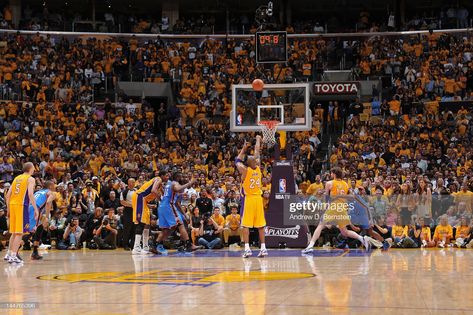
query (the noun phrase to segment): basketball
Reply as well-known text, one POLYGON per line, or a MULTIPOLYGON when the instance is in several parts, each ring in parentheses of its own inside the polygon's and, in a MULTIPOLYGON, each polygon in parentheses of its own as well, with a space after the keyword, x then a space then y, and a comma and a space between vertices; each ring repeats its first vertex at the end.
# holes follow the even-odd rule
POLYGON ((255 79, 252 83, 252 87, 254 91, 262 91, 264 87, 264 82, 260 79, 255 79))

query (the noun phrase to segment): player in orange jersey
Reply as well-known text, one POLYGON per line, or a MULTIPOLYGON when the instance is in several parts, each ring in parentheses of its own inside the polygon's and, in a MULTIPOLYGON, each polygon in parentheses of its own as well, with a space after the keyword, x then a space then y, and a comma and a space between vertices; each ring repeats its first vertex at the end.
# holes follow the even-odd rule
POLYGON ((248 167, 243 162, 244 156, 250 145, 246 140, 235 162, 238 170, 242 176, 241 193, 242 198, 241 215, 241 227, 244 229, 242 234, 245 247, 242 258, 249 258, 252 254, 249 244, 249 228, 256 228, 258 229, 261 248, 258 257, 264 257, 268 255, 265 245, 265 234, 264 227, 266 226, 266 222, 264 212, 262 193, 261 184, 262 186, 262 173, 260 167, 260 158, 261 136, 257 135, 256 138, 256 142, 254 156, 248 156, 247 161, 248 167))
MULTIPOLYGON (((348 237, 359 240, 367 250, 371 247, 368 236, 363 237, 353 231, 347 229, 347 227, 350 223, 348 212, 348 210, 338 206, 336 207, 331 207, 327 210, 325 212, 321 221, 318 225, 307 247, 302 250, 302 254, 307 254, 312 252, 315 244, 326 224, 333 223, 337 225, 342 235, 348 237)), ((331 197, 336 196, 343 196, 348 194, 348 184, 342 180, 342 171, 339 167, 334 167, 331 172, 332 180, 327 182, 325 187, 326 195, 331 197)), ((330 204, 337 203, 343 203, 343 200, 332 199, 330 204)))
POLYGON ((31 203, 34 209, 34 216, 37 221, 39 217, 39 211, 36 204, 34 196, 35 180, 32 176, 35 170, 33 163, 28 162, 23 165, 23 173, 15 178, 6 196, 6 201, 10 227, 9 228, 11 235, 9 243, 9 247, 5 259, 10 263, 22 263, 22 259, 18 256, 18 251, 21 245, 22 237, 24 233, 29 232, 30 216, 29 208, 31 203))

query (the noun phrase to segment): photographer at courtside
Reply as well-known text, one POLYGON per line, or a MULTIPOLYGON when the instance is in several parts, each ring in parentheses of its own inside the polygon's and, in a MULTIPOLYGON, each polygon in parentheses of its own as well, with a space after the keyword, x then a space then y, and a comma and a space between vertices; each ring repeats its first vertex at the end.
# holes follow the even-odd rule
POLYGON ((202 216, 201 224, 200 226, 198 244, 205 247, 205 248, 210 249, 221 248, 222 242, 221 238, 218 237, 220 230, 219 226, 209 214, 205 213, 202 216))
POLYGON ((118 231, 116 227, 117 227, 118 219, 117 219, 113 209, 109 209, 106 216, 104 216, 101 223, 98 228, 94 229, 94 241, 97 245, 99 249, 116 249, 116 243, 118 231))
POLYGON ((68 249, 72 249, 73 250, 77 249, 80 245, 81 235, 82 237, 83 230, 79 225, 79 219, 76 217, 74 217, 67 227, 66 227, 63 238, 65 242, 69 244, 69 245, 68 249))

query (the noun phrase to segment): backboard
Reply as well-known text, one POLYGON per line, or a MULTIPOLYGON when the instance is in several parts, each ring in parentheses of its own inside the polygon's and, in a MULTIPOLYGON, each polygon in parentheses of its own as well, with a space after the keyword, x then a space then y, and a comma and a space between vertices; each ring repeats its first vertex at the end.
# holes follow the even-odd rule
POLYGON ((242 132, 261 131, 262 127, 258 125, 258 121, 263 120, 276 120, 281 122, 277 129, 288 131, 297 131, 310 130, 312 123, 312 115, 309 107, 310 101, 310 92, 308 83, 297 83, 293 84, 265 84, 262 92, 255 92, 250 84, 232 86, 232 110, 230 116, 230 129, 234 132, 242 132))

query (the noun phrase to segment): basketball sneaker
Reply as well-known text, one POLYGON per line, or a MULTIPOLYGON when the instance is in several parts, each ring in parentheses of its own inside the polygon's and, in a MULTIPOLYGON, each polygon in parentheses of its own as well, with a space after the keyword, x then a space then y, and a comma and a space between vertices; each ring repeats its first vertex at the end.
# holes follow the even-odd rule
POLYGON ((31 258, 33 260, 39 260, 43 259, 43 257, 37 253, 32 253, 31 258))
POLYGON ((10 256, 8 253, 4 256, 3 260, 4 258, 4 261, 8 261, 10 256))
POLYGON ((262 258, 268 256, 268 253, 266 249, 261 249, 257 256, 257 257, 262 258))
POLYGON ((143 247, 141 251, 141 255, 146 255, 151 254, 150 249, 149 251, 149 247, 143 247))
POLYGON ((252 256, 252 251, 250 250, 245 250, 242 256, 242 258, 250 258, 248 257, 252 256))
POLYGON ((364 248, 365 246, 366 251, 369 251, 371 248, 371 244, 369 238, 371 237, 367 236, 364 236, 363 239, 363 243, 362 241, 364 248))
POLYGON ((390 247, 390 246, 389 242, 385 241, 383 243, 383 251, 387 251, 390 247))
POLYGON ((312 248, 314 247, 308 247, 304 249, 300 252, 303 254, 308 254, 312 253, 314 249, 312 248))
POLYGON ((383 243, 377 240, 370 237, 369 236, 369 241, 371 245, 377 247, 375 248, 379 248, 378 249, 383 247, 383 243))
POLYGON ((141 255, 142 250, 141 247, 134 247, 132 251, 132 255, 141 255))
POLYGON ((18 264, 24 263, 22 262, 24 261, 20 259, 16 256, 9 256, 8 263, 13 264, 13 263, 18 264))
POLYGON ((19 260, 23 262, 23 259, 17 252, 16 256, 19 260))
POLYGON ((158 244, 156 248, 157 252, 162 255, 165 256, 169 255, 168 254, 168 251, 166 250, 162 244, 158 244))

